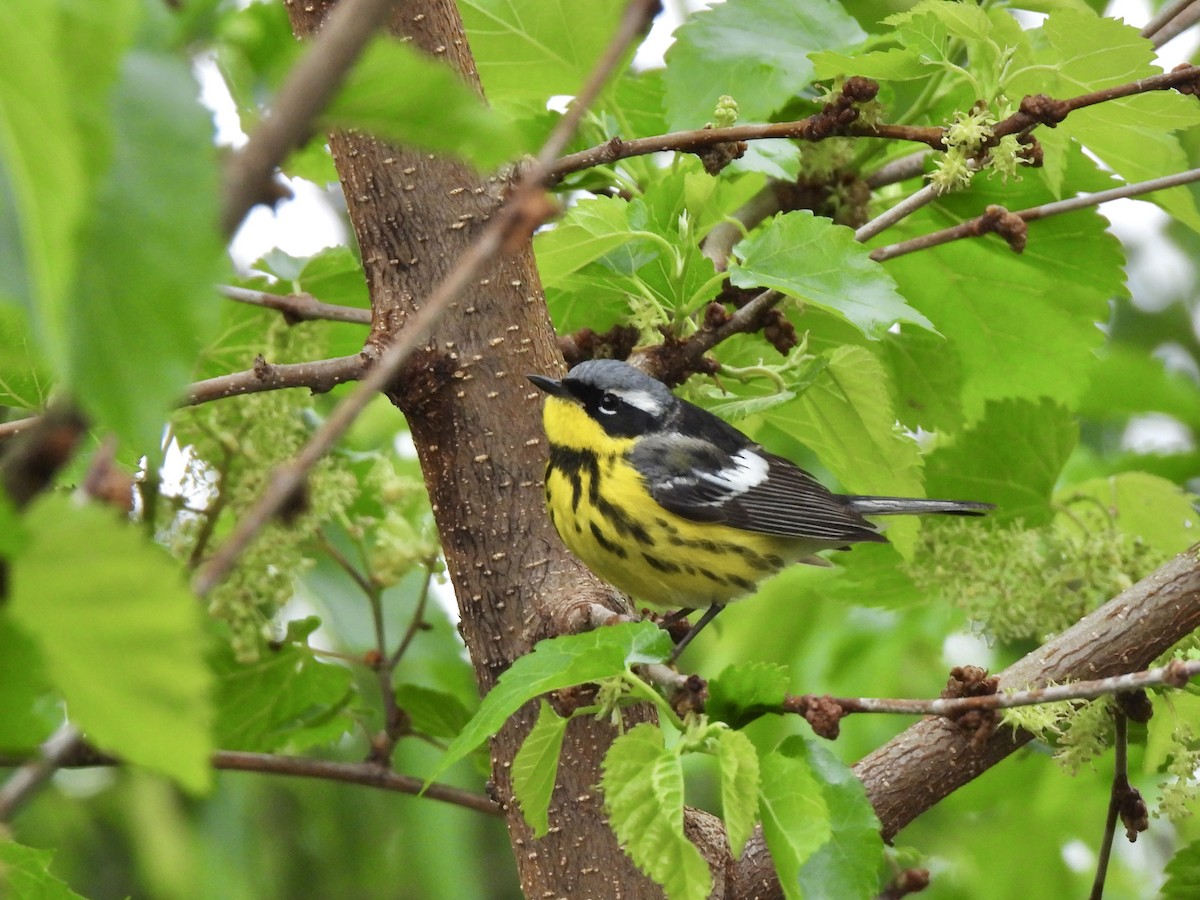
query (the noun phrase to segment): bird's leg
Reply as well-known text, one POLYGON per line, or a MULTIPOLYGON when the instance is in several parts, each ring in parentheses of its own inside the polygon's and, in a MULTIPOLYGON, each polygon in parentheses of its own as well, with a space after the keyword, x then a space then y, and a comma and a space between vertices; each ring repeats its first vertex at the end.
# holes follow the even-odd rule
MULTIPOLYGON (((707 609, 701 617, 690 629, 676 646, 669 659, 668 663, 674 663, 688 645, 702 629, 706 626, 724 609, 724 605, 714 604, 707 609)), ((667 617, 677 619, 693 610, 680 610, 679 612, 667 617)))

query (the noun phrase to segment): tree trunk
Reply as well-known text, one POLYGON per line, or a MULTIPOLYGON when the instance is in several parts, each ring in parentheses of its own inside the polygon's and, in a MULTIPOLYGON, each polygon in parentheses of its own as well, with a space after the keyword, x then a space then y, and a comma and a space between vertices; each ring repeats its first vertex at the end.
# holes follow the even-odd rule
MULTIPOLYGON (((409 420, 461 614, 461 629, 483 693, 511 663, 542 638, 577 626, 590 603, 614 604, 613 595, 567 555, 545 516, 542 481, 546 450, 540 423, 540 393, 525 380, 525 373, 560 373, 563 365, 547 312, 529 243, 518 252, 498 257, 482 271, 475 288, 455 302, 426 347, 413 358, 388 394, 409 420)), ((482 178, 462 163, 382 143, 358 133, 332 133, 330 143, 363 259, 374 314, 370 342, 387 345, 452 267, 504 198, 506 182, 482 178)), ((492 741, 494 795, 503 806, 523 889, 527 897, 661 897, 661 890, 642 876, 619 848, 605 818, 598 788, 601 760, 616 734, 610 725, 587 718, 575 719, 568 728, 550 813, 550 835, 535 841, 513 800, 509 770, 515 753, 533 721, 535 708, 529 704, 492 741)), ((478 91, 478 80, 456 7, 451 0, 404 0, 389 21, 392 33, 455 66, 478 91)), ((297 36, 312 35, 334 3, 286 3, 297 36)))

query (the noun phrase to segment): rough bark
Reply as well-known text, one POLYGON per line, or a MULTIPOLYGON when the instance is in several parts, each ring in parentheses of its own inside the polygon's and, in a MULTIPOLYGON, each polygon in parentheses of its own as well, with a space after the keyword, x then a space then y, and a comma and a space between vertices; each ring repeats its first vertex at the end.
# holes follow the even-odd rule
MULTIPOLYGON (((524 374, 561 372, 562 365, 529 246, 499 258, 483 271, 474 289, 454 304, 429 342, 397 380, 389 396, 409 419, 461 613, 461 629, 484 693, 502 672, 541 637, 580 627, 592 602, 613 605, 612 595, 566 556, 543 511, 542 478, 546 450, 540 424, 540 398, 524 374)), ((507 185, 500 179, 483 179, 461 163, 343 132, 329 138, 363 259, 374 314, 370 341, 382 345, 398 334, 501 203, 507 185)), ((533 723, 533 707, 527 707, 492 740, 494 795, 503 805, 523 889, 528 897, 661 896, 661 891, 637 872, 619 847, 604 817, 599 791, 600 763, 616 732, 606 723, 580 718, 568 728, 546 839, 534 840, 512 798, 509 767, 521 740, 533 723)), ((450 0, 407 0, 398 4, 389 26, 394 34, 457 68, 478 90, 478 81, 456 8, 450 0)), ((313 34, 333 3, 286 4, 298 35, 313 34)))

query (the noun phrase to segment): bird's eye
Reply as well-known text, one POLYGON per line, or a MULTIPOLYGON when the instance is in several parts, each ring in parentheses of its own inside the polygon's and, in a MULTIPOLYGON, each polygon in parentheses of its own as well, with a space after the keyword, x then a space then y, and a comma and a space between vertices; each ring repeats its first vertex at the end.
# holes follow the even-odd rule
POLYGON ((613 393, 604 393, 600 399, 598 405, 600 411, 608 415, 614 415, 618 410, 620 401, 613 393))

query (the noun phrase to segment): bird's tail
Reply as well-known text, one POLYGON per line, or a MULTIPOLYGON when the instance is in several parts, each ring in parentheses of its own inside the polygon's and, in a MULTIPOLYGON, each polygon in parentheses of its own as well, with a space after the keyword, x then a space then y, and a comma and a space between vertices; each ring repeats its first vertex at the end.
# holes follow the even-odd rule
POLYGON ((851 496, 846 498, 849 507, 859 514, 867 515, 916 514, 982 515, 995 508, 994 504, 981 502, 912 498, 881 497, 875 496, 851 496))

